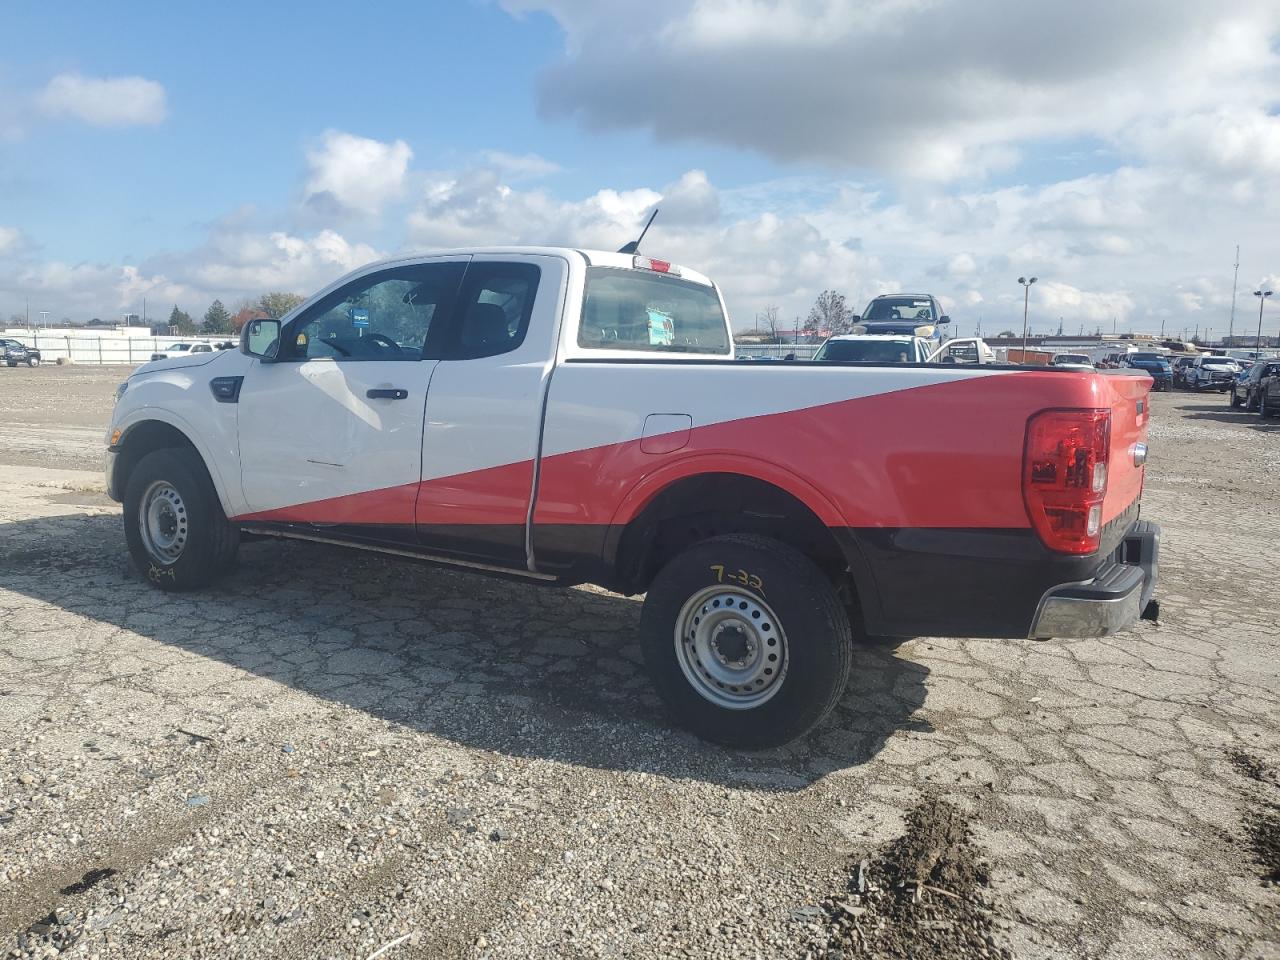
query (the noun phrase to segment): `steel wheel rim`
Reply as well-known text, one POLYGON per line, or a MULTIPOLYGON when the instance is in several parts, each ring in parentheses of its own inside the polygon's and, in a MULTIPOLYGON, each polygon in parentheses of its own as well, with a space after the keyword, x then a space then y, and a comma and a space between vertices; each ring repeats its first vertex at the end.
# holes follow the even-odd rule
POLYGON ((149 486, 142 496, 139 518, 141 536, 148 555, 154 560, 163 564, 172 564, 180 557, 187 542, 189 533, 189 516, 184 502, 178 491, 168 481, 156 481, 149 486))
POLYGON ((775 696, 781 688, 789 665, 788 644, 784 629, 769 605, 753 593, 732 586, 717 585, 699 590, 685 602, 676 619, 674 642, 677 660, 688 682, 704 699, 725 709, 744 710, 757 708, 775 696))

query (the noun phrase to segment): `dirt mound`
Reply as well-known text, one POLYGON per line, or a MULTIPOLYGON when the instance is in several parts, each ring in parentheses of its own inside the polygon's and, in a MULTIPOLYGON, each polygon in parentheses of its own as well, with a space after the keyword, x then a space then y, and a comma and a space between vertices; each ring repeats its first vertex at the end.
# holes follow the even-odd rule
POLYGON ((902 960, 971 960, 975 958, 1009 958, 1009 951, 996 943, 994 933, 995 907, 985 894, 989 883, 989 870, 973 846, 967 816, 955 806, 936 797, 927 797, 906 816, 906 833, 886 846, 878 858, 862 860, 854 865, 847 892, 822 902, 828 920, 825 943, 811 945, 808 955, 826 958, 871 957, 902 960))
POLYGON ((1253 811, 1246 819, 1245 826, 1248 839, 1256 860, 1263 868, 1264 878, 1280 885, 1280 806, 1270 805, 1267 809, 1253 811))
POLYGON ((1270 783, 1271 779, 1266 766, 1262 760, 1256 756, 1245 751, 1237 749, 1227 750, 1227 757, 1237 772, 1244 776, 1260 783, 1270 783))

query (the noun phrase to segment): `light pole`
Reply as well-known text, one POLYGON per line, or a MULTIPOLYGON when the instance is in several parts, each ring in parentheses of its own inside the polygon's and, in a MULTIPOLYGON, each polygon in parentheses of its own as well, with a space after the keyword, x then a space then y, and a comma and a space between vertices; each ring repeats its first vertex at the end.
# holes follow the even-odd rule
POLYGON ((1018 280, 1019 284, 1024 286, 1024 323, 1023 336, 1022 363, 1026 365, 1026 359, 1028 332, 1028 322, 1029 292, 1030 286, 1036 282, 1038 278, 1033 276, 1029 278, 1019 277, 1018 280))
POLYGON ((1267 297, 1272 296, 1272 290, 1256 290, 1253 294, 1259 298, 1259 317, 1257 337, 1255 343, 1255 359, 1261 360, 1261 335, 1263 315, 1263 307, 1267 297))

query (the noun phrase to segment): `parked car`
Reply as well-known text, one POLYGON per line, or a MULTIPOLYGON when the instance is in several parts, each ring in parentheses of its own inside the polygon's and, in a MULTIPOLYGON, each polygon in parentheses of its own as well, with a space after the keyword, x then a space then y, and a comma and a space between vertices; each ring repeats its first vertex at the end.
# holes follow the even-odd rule
POLYGON ((1055 355, 1050 361, 1050 365, 1059 368, 1092 371, 1096 369, 1091 359, 1085 354, 1064 353, 1055 355))
MULTIPOLYGON (((242 534, 312 540, 444 564, 550 586, 589 583, 626 594, 646 594, 639 625, 641 650, 656 688, 678 720, 708 739, 754 749, 785 743, 813 728, 840 700, 852 659, 851 617, 869 635, 1028 638, 1111 635, 1154 611, 1159 527, 1138 518, 1147 447, 1149 377, 937 364, 738 363, 719 288, 700 273, 643 256, 552 247, 470 249, 375 263, 349 274, 281 318, 252 320, 242 329, 241 350, 182 355, 141 365, 122 388, 108 428, 107 490, 123 504, 123 538, 143 577, 162 590, 189 590, 212 583, 233 565, 242 534)), ((278 584, 291 576, 284 565, 268 574, 278 584)))
POLYGON ((1264 378, 1280 370, 1280 361, 1261 361, 1253 364, 1248 368, 1241 371, 1234 380, 1230 392, 1230 406, 1234 408, 1244 407, 1248 411, 1258 411, 1261 394, 1261 383, 1264 378))
POLYGON ((1167 358, 1162 354, 1151 352, 1136 352, 1125 355, 1123 365, 1129 368, 1143 371, 1152 377, 1155 390, 1164 391, 1172 388, 1172 369, 1167 358))
POLYGON ((917 336, 869 335, 841 335, 832 337, 822 344, 813 359, 819 361, 850 361, 884 363, 926 363, 932 350, 931 341, 917 336))
POLYGON ((1185 374, 1185 381, 1188 388, 1195 391, 1210 389, 1226 392, 1231 389, 1234 380, 1240 369, 1236 361, 1226 356, 1204 355, 1196 358, 1185 374))
POLYGON ((173 343, 162 350, 153 352, 150 358, 152 361, 176 357, 215 352, 211 343, 173 343))
POLYGON ((936 348, 928 358, 929 363, 993 364, 998 362, 995 353, 982 338, 954 338, 947 341, 941 346, 936 348))
POLYGON ((39 366, 42 361, 42 357, 40 351, 34 347, 28 347, 15 339, 0 339, 0 356, 9 367, 15 367, 21 363, 25 363, 29 367, 39 366))
POLYGON ((1093 369, 1095 365, 1089 356, 1085 354, 1073 353, 1060 353, 1055 355, 1051 362, 1051 365, 1058 366, 1069 366, 1086 367, 1093 369))
POLYGON ((1258 411, 1263 419, 1275 417, 1280 417, 1280 362, 1272 362, 1265 365, 1270 370, 1260 381, 1258 389, 1258 411))
POLYGON ((933 341, 935 348, 942 340, 941 326, 951 323, 950 317, 944 314, 940 304, 931 294, 894 294, 878 296, 872 299, 862 314, 853 316, 853 321, 866 334, 890 334, 922 336, 933 341))
POLYGON ((1172 382, 1175 387, 1188 388, 1187 377, 1188 371, 1198 357, 1192 356, 1180 356, 1172 361, 1172 382))

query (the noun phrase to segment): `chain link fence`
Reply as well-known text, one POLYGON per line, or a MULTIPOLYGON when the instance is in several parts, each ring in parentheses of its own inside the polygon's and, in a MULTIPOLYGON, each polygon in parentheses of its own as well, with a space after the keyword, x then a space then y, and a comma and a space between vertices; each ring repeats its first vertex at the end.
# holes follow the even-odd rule
POLYGON ((104 364, 135 365, 150 361, 152 355, 176 344, 209 343, 216 349, 222 344, 232 342, 231 337, 219 338, 76 336, 24 331, 0 334, 3 338, 17 341, 40 352, 41 363, 104 364))

